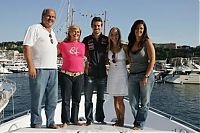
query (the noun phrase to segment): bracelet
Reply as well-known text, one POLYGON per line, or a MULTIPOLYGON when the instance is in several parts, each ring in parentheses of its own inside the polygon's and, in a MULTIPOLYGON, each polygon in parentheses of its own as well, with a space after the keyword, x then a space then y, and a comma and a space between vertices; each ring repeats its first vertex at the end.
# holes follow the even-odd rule
POLYGON ((149 74, 148 76, 147 74, 143 77, 148 78, 149 78, 149 74))
POLYGON ((86 56, 84 56, 84 62, 87 62, 88 61, 86 56))

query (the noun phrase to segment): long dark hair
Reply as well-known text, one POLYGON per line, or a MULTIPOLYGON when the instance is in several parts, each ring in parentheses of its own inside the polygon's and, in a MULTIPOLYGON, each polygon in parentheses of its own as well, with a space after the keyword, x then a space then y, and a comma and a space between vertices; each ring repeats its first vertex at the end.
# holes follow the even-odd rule
POLYGON ((131 30, 128 37, 128 46, 130 51, 133 46, 136 40, 135 31, 136 27, 140 24, 143 24, 144 28, 144 30, 140 43, 141 44, 147 39, 149 38, 147 32, 147 27, 144 21, 145 20, 136 20, 133 25, 132 24, 131 30))

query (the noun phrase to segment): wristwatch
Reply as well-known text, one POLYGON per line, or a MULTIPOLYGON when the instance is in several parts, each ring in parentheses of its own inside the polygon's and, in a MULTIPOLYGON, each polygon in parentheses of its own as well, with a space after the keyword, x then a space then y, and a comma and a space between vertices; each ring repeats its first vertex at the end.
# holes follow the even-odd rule
POLYGON ((145 76, 145 78, 149 78, 149 75, 145 74, 144 78, 145 76))

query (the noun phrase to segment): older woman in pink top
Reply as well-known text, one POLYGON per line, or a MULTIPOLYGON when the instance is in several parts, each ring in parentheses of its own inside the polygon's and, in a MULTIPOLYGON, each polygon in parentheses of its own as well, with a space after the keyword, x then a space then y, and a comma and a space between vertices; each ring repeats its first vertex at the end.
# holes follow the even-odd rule
POLYGON ((81 126, 82 124, 78 122, 79 105, 81 97, 81 93, 84 82, 84 75, 83 77, 84 69, 84 64, 85 46, 83 43, 79 42, 81 33, 81 31, 80 27, 73 25, 69 27, 68 32, 67 38, 57 46, 58 51, 58 55, 62 56, 63 62, 61 69, 61 76, 60 80, 62 101, 62 107, 61 120, 63 124, 64 129, 70 122, 73 124, 81 126), (71 117, 70 114, 70 98, 72 98, 71 117))

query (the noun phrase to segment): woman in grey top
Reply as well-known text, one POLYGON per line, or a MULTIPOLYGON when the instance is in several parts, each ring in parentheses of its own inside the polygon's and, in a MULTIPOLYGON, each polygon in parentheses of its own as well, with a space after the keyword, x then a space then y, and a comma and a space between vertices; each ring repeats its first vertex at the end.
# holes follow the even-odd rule
POLYGON ((129 86, 129 92, 128 90, 129 101, 135 121, 134 119, 134 130, 141 130, 144 128, 144 124, 146 120, 150 103, 150 97, 154 83, 154 78, 153 69, 155 62, 155 50, 153 45, 147 34, 147 28, 145 22, 142 20, 136 20, 131 28, 131 30, 129 34, 128 39, 129 54, 131 63, 130 65, 129 86))

